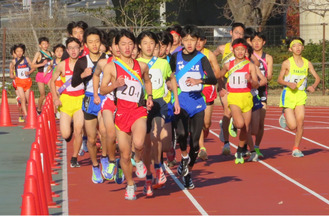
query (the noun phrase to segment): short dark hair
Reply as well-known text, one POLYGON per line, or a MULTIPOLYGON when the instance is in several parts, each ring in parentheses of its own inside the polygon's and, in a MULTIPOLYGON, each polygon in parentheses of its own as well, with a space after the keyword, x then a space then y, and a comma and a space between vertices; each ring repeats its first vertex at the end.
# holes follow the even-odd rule
POLYGON ((23 51, 23 56, 25 54, 26 46, 24 44, 20 43, 21 44, 14 45, 14 52, 16 53, 17 48, 21 48, 23 51))
POLYGON ((122 37, 126 37, 132 40, 135 45, 136 39, 134 35, 131 31, 125 29, 121 29, 118 33, 115 38, 115 44, 119 44, 119 42, 122 37))
POLYGON ((87 37, 90 35, 95 34, 93 35, 98 35, 101 41, 102 41, 102 36, 103 36, 102 32, 98 29, 94 27, 89 27, 91 28, 87 28, 84 32, 83 38, 83 42, 86 43, 87 41, 87 37))
POLYGON ((17 45, 13 45, 13 47, 12 45, 10 49, 10 53, 12 56, 15 52, 15 46, 17 45))
POLYGON ((88 28, 88 24, 86 22, 82 21, 75 22, 73 21, 71 22, 67 25, 67 31, 71 36, 72 34, 73 28, 78 28, 76 27, 83 29, 84 31, 88 28))
POLYGON ((201 41, 202 39, 202 41, 207 39, 206 36, 205 31, 203 29, 199 28, 198 27, 199 31, 199 37, 201 41))
POLYGON ((253 38, 256 33, 256 30, 252 28, 248 27, 250 28, 246 28, 244 32, 244 39, 246 39, 250 38, 251 41, 252 36, 253 38))
POLYGON ((112 29, 110 29, 107 35, 108 46, 112 46, 114 40, 115 43, 115 37, 118 35, 119 31, 118 29, 114 28, 112 29))
POLYGON ((187 36, 188 35, 192 36, 190 37, 195 37, 199 38, 199 28, 198 30, 197 26, 188 24, 187 26, 186 24, 182 30, 181 35, 182 39, 183 38, 187 36))
POLYGON ((170 33, 171 31, 175 31, 176 32, 180 35, 181 35, 182 29, 181 25, 177 24, 174 25, 168 28, 167 29, 166 31, 170 33))
POLYGON ((39 45, 44 41, 48 42, 49 44, 49 39, 46 37, 41 37, 38 39, 39 45))
POLYGON ((54 54, 55 52, 58 48, 62 48, 64 52, 65 50, 65 46, 62 44, 58 44, 54 46, 53 49, 54 54))
POLYGON ((169 39, 169 43, 171 43, 172 45, 173 41, 173 37, 171 33, 166 31, 167 32, 165 32, 169 39))
POLYGON ((305 41, 300 37, 294 36, 292 37, 287 40, 287 46, 289 50, 290 46, 290 43, 294 40, 300 40, 301 41, 303 46, 304 46, 305 41))
POLYGON ((81 47, 81 43, 77 38, 73 37, 68 37, 66 41, 66 47, 68 47, 68 44, 72 42, 75 42, 79 44, 79 47, 81 47))
POLYGON ((243 28, 244 32, 245 30, 245 25, 244 24, 239 22, 236 22, 232 24, 232 30, 231 28, 232 32, 236 27, 240 27, 243 28))
POLYGON ((168 33, 168 32, 163 31, 161 32, 156 33, 156 35, 158 42, 162 44, 167 45, 170 43, 170 39, 168 33))
POLYGON ((255 34, 249 39, 253 40, 256 36, 262 39, 264 40, 262 41, 266 41, 266 37, 264 33, 262 32, 255 32, 255 34))
POLYGON ((247 47, 248 47, 248 44, 245 39, 241 38, 239 38, 235 39, 232 43, 232 47, 237 44, 241 43, 247 47))
POLYGON ((137 44, 140 45, 142 40, 144 37, 148 37, 154 40, 156 45, 157 43, 158 45, 158 40, 156 34, 150 31, 144 31, 140 33, 137 38, 137 44))

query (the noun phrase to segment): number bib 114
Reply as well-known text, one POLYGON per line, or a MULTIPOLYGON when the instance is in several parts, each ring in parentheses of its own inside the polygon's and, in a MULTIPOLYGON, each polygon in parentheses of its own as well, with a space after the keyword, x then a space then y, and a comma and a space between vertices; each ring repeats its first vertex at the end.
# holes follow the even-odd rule
POLYGON ((126 79, 125 80, 125 85, 117 88, 116 97, 119 99, 125 100, 131 102, 138 103, 140 99, 142 90, 141 85, 139 82, 126 79))

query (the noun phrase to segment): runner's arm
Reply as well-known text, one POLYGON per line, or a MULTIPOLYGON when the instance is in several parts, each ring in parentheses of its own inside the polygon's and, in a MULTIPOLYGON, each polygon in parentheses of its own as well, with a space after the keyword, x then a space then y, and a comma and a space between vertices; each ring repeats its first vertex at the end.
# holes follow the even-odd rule
POLYGON ((256 66, 252 63, 250 63, 249 72, 250 70, 250 77, 248 78, 247 79, 249 83, 250 81, 252 88, 257 89, 259 86, 259 84, 256 71, 256 66))
POLYGON ((108 63, 110 64, 106 64, 103 70, 103 77, 100 88, 100 94, 104 95, 108 94, 116 89, 117 87, 122 86, 125 84, 124 79, 123 77, 118 77, 117 81, 116 78, 114 74, 116 73, 116 69, 114 63, 112 62, 108 63), (112 83, 109 87, 108 84, 111 82, 112 83))
POLYGON ((214 73, 209 61, 205 55, 201 60, 203 70, 207 73, 205 74, 207 74, 205 79, 201 79, 203 85, 204 84, 208 84, 215 85, 217 84, 217 80, 214 73))
POLYGON ((30 74, 34 72, 36 68, 35 68, 31 62, 31 60, 27 57, 26 56, 26 60, 29 65, 31 68, 31 69, 28 73, 30 74))
POLYGON ((223 54, 225 45, 219 45, 213 52, 213 53, 216 57, 221 54, 223 54))
POLYGON ((16 78, 15 77, 14 70, 15 72, 15 60, 12 60, 10 63, 9 67, 10 77, 12 79, 16 78))
POLYGON ((259 61, 253 53, 250 58, 253 62, 254 65, 258 67, 260 66, 260 62, 259 61))
POLYGON ((144 81, 145 89, 148 96, 147 99, 146 104, 147 110, 151 110, 151 109, 153 106, 152 86, 152 83, 149 77, 149 69, 147 64, 143 62, 139 62, 141 69, 143 74, 142 74, 144 81))
POLYGON ((36 64, 36 63, 39 58, 41 54, 40 52, 37 52, 34 57, 32 62, 31 67, 32 67, 36 68, 41 67, 47 64, 47 60, 45 60, 42 62, 38 64, 36 64))
POLYGON ((311 62, 309 60, 309 71, 313 76, 315 79, 314 83, 313 84, 313 85, 307 87, 307 90, 310 92, 314 92, 316 88, 320 82, 320 78, 318 74, 316 72, 311 62))
POLYGON ((220 77, 219 75, 220 78, 224 78, 225 74, 229 71, 229 63, 225 63, 223 67, 220 71, 220 75, 219 73, 220 77))
POLYGON ((49 84, 50 84, 50 89, 54 102, 59 99, 57 94, 56 89, 55 83, 57 79, 62 73, 62 71, 64 71, 65 62, 60 62, 56 67, 56 69, 52 76, 52 77, 49 84))
POLYGON ((85 57, 78 59, 74 67, 72 79, 72 84, 71 82, 72 87, 76 87, 82 83, 86 81, 85 79, 92 74, 91 68, 87 68, 87 61, 85 57))
POLYGON ((256 73, 259 80, 259 86, 265 86, 267 84, 267 80, 266 78, 261 72, 259 68, 260 67, 257 67, 255 66, 256 73))
POLYGON ((278 77, 277 82, 282 85, 285 86, 287 86, 293 90, 296 89, 297 85, 296 83, 284 81, 284 76, 289 72, 290 64, 288 60, 285 60, 282 64, 281 70, 278 77))
POLYGON ((269 82, 272 78, 273 72, 273 57, 270 55, 266 54, 267 71, 267 79, 269 82))

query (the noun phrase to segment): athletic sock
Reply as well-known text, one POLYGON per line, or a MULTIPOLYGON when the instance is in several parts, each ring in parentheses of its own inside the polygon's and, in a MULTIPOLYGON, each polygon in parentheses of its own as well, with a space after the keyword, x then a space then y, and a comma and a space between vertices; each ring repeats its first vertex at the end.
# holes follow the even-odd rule
POLYGON ((101 158, 108 158, 108 156, 103 156, 102 154, 101 158))
POLYGON ((109 160, 109 163, 115 163, 115 159, 114 161, 109 160))
POLYGON ((189 157, 189 155, 185 156, 182 155, 183 160, 184 159, 188 159, 189 157))
POLYGON ((146 179, 148 180, 152 180, 153 178, 152 174, 148 175, 146 175, 146 179))
POLYGON ((99 164, 96 166, 93 165, 93 167, 96 167, 94 168, 98 167, 99 169, 99 164))
POLYGON ((224 144, 230 143, 229 142, 229 141, 225 141, 224 144))
POLYGON ((161 164, 156 164, 155 162, 154 167, 155 169, 159 169, 161 166, 161 164))
POLYGON ((293 148, 293 152, 295 150, 298 150, 298 147, 294 146, 293 148))
POLYGON ((259 150, 259 146, 255 145, 254 144, 254 148, 258 148, 259 150))
POLYGON ((238 153, 242 153, 243 151, 243 147, 238 146, 237 151, 238 153))

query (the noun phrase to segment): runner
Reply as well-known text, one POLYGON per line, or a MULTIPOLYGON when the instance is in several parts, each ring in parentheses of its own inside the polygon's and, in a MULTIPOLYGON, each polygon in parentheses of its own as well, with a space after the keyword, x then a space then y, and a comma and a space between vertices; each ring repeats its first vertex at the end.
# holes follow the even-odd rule
POLYGON ((306 59, 302 57, 302 52, 304 48, 304 40, 298 37, 294 37, 289 41, 288 46, 289 51, 292 52, 293 56, 283 62, 280 73, 278 79, 278 83, 284 86, 280 99, 280 105, 283 109, 283 113, 280 119, 280 124, 284 129, 287 125, 290 130, 296 130, 295 142, 292 153, 292 157, 302 157, 305 155, 300 151, 299 147, 302 138, 304 126, 305 107, 306 99, 307 99, 306 90, 310 92, 315 92, 316 88, 320 81, 320 78, 316 72, 311 62, 306 59), (315 79, 314 84, 307 87, 307 81, 308 71, 315 79))
POLYGON ((50 87, 55 106, 58 106, 60 111, 60 129, 62 137, 68 141, 69 141, 72 135, 72 130, 74 134, 73 149, 73 154, 71 158, 71 167, 80 167, 80 166, 77 160, 79 150, 81 146, 82 142, 83 115, 81 107, 84 96, 84 85, 82 84, 74 88, 72 87, 71 83, 73 72, 74 67, 77 60, 78 60, 81 43, 77 38, 69 37, 66 41, 66 50, 70 57, 63 61, 58 64, 50 82, 50 87), (62 76, 64 80, 64 85, 58 90, 61 94, 59 98, 56 91, 55 82, 59 76, 62 76), (71 127, 72 118, 74 123, 73 130, 71 127))
POLYGON ((147 110, 150 110, 153 105, 152 96, 152 84, 149 77, 147 64, 133 59, 132 54, 135 42, 135 38, 132 32, 122 29, 116 37, 115 42, 120 52, 120 57, 105 66, 103 79, 101 85, 101 94, 105 95, 111 92, 115 89, 116 96, 117 110, 115 117, 115 123, 121 158, 120 163, 125 176, 127 180, 127 186, 125 195, 125 199, 130 200, 135 200, 136 198, 135 192, 136 188, 132 176, 131 150, 132 142, 135 147, 136 176, 143 179, 146 175, 146 168, 144 164, 141 160, 142 156, 147 126, 146 124, 147 110), (147 109, 143 106, 145 102, 144 97, 144 81, 147 95, 148 94, 146 103, 147 109), (113 83, 109 86, 108 86, 109 82, 113 83))
POLYGON ((95 184, 104 182, 102 175, 103 172, 105 178, 107 177, 106 173, 109 163, 106 154, 106 132, 104 124, 101 118, 101 102, 105 97, 101 95, 98 95, 99 90, 98 89, 99 84, 93 89, 93 73, 98 61, 107 57, 106 54, 100 52, 100 48, 102 37, 101 31, 94 27, 90 27, 84 31, 83 41, 89 51, 87 55, 78 59, 75 65, 72 80, 71 87, 77 87, 83 83, 85 87, 85 96, 83 100, 82 107, 84 118, 84 123, 87 136, 87 145, 92 163, 92 180, 95 184), (100 133, 101 142, 105 147, 104 151, 106 155, 102 155, 101 159, 102 165, 102 174, 97 160, 97 149, 96 145, 97 135, 97 125, 100 133))
MULTIPOLYGON (((262 74, 267 78, 267 82, 268 82, 272 79, 273 65, 273 60, 272 56, 268 54, 263 51, 263 46, 264 46, 266 42, 266 38, 264 34, 260 32, 256 32, 251 38, 251 42, 254 52, 254 56, 256 56, 260 63, 260 67, 259 67, 262 74)), ((259 148, 264 132, 264 123, 266 114, 267 106, 267 104, 268 84, 264 85, 266 86, 260 86, 258 89, 258 95, 263 106, 261 110, 260 108, 260 112, 259 119, 260 117, 259 124, 258 133, 256 134, 255 145, 255 150, 259 157, 264 157, 259 148)))
POLYGON ((12 60, 11 64, 10 73, 10 78, 15 79, 16 87, 17 85, 18 96, 19 96, 24 117, 24 121, 25 121, 27 114, 27 105, 29 97, 30 89, 32 85, 32 81, 30 77, 30 74, 36 69, 34 68, 33 68, 32 64, 29 58, 24 56, 26 48, 24 44, 17 44, 19 45, 14 45, 14 52, 16 56, 16 58, 12 60))
POLYGON ((174 72, 179 86, 179 102, 181 109, 180 114, 175 115, 175 127, 177 135, 177 141, 180 147, 182 155, 182 159, 176 172, 182 177, 184 187, 188 189, 192 189, 195 187, 192 180, 191 172, 197 157, 199 149, 199 142, 204 120, 204 111, 206 108, 206 104, 201 94, 203 85, 206 84, 216 84, 217 82, 210 64, 206 56, 196 50, 196 45, 199 38, 199 32, 196 26, 192 25, 185 25, 181 33, 184 49, 174 54, 171 58, 170 63, 172 71, 174 72), (190 149, 188 154, 187 150, 187 139, 190 133, 190 149))
MULTIPOLYGON (((50 63, 50 64, 52 68, 51 74, 54 74, 56 67, 61 60, 63 54, 65 50, 65 46, 61 44, 57 44, 57 45, 53 47, 53 50, 55 57, 50 63)), ((55 82, 56 91, 58 95, 59 97, 60 95, 58 91, 58 90, 63 84, 61 77, 60 75, 55 82)), ((56 106, 54 108, 57 120, 58 119, 60 119, 60 113, 56 106)))
POLYGON ((181 47, 182 39, 181 35, 182 27, 178 24, 177 24, 168 28, 167 31, 168 32, 173 36, 173 40, 172 45, 170 49, 170 54, 172 55, 177 52, 182 50, 182 45, 181 47))
MULTIPOLYGON (((202 94, 205 100, 207 106, 205 110, 204 124, 203 129, 200 136, 199 147, 200 145, 200 150, 198 156, 200 158, 207 161, 208 157, 206 149, 204 145, 204 139, 207 138, 207 137, 209 133, 209 129, 211 125, 211 121, 213 109, 214 101, 217 97, 216 86, 214 85, 204 85, 202 92, 202 94)), ((200 38, 199 39, 196 46, 196 50, 199 51, 205 55, 208 59, 211 65, 216 78, 217 80, 219 77, 220 68, 219 66, 216 57, 209 49, 205 48, 206 42, 207 44, 207 39, 203 30, 199 29, 200 38)))
MULTIPOLYGON (((18 122, 22 123, 25 122, 21 105, 21 98, 19 97, 19 93, 17 89, 17 86, 15 81, 14 76, 16 76, 16 72, 14 71, 10 72, 10 75, 13 74, 12 78, 11 76, 9 77, 13 79, 12 82, 13 87, 15 90, 17 104, 19 115, 18 122)), ((12 55, 13 59, 16 59, 17 57, 14 51, 15 45, 13 45, 10 50, 10 54, 12 55)), ((9 68, 11 71, 13 63, 13 62, 10 62, 9 68)))
MULTIPOLYGON (((83 21, 79 21, 77 22, 71 21, 67 26, 67 32, 69 36, 69 37, 73 37, 78 39, 82 45, 80 49, 79 57, 82 57, 88 54, 89 52, 88 48, 83 44, 83 39, 84 31, 88 28, 88 24, 83 21)), ((69 55, 67 51, 65 51, 62 57, 62 60, 69 58, 69 55)))
POLYGON ((147 196, 152 196, 153 194, 152 184, 153 178, 151 170, 151 161, 154 160, 154 167, 156 175, 154 188, 162 188, 167 180, 162 167, 161 161, 162 151, 167 152, 169 151, 172 143, 172 130, 170 122, 166 123, 170 116, 168 116, 168 103, 165 102, 163 98, 165 93, 166 80, 170 80, 175 100, 175 114, 179 114, 180 108, 177 93, 177 83, 173 73, 171 71, 169 63, 164 59, 153 56, 155 46, 159 44, 156 36, 153 32, 145 31, 140 33, 137 39, 137 43, 140 50, 141 57, 136 60, 146 63, 149 68, 149 74, 152 84, 153 105, 152 109, 148 112, 147 121, 147 131, 145 143, 144 162, 147 169, 146 181, 144 187, 144 194, 147 196))
POLYGON ((46 98, 45 88, 45 84, 49 86, 49 82, 52 76, 51 71, 50 63, 53 58, 53 53, 50 51, 48 51, 49 45, 49 39, 46 37, 41 37, 37 40, 39 41, 39 45, 40 51, 37 52, 34 57, 31 65, 37 69, 36 81, 37 83, 40 95, 38 100, 37 113, 41 114, 42 107, 43 103, 46 98))
MULTIPOLYGON (((231 153, 229 139, 229 128, 231 116, 231 112, 228 106, 227 99, 228 93, 226 90, 226 83, 227 79, 228 78, 224 77, 223 78, 218 80, 218 91, 221 92, 220 97, 224 112, 223 118, 220 122, 220 129, 221 127, 220 135, 219 137, 222 142, 224 142, 224 146, 221 152, 225 155, 230 155, 231 153)), ((233 52, 232 53, 233 49, 231 45, 231 44, 235 39, 239 38, 243 38, 245 27, 242 23, 233 23, 232 26, 232 30, 231 28, 230 34, 232 37, 231 42, 224 45, 222 45, 218 46, 216 50, 213 52, 215 56, 217 56, 221 53, 222 57, 221 66, 230 61, 235 59, 233 52)), ((233 130, 231 130, 231 135, 236 136, 236 132, 233 130)), ((232 129, 231 126, 230 129, 232 129)))
POLYGON ((221 72, 221 76, 226 76, 228 80, 227 83, 227 91, 229 92, 227 98, 228 105, 231 111, 233 119, 233 123, 236 128, 240 129, 238 150, 237 150, 235 164, 244 164, 243 152, 243 148, 247 141, 250 136, 250 132, 251 110, 253 106, 252 94, 250 92, 252 88, 258 88, 259 84, 257 78, 256 72, 256 68, 253 63, 246 59, 247 47, 247 42, 243 39, 239 38, 232 42, 232 46, 235 59, 225 63, 221 72))
MULTIPOLYGON (((124 181, 124 177, 123 172, 119 163, 119 158, 117 161, 115 157, 116 145, 116 138, 114 120, 114 114, 116 109, 116 105, 114 103, 114 95, 112 91, 111 93, 107 94, 105 98, 102 102, 96 97, 99 97, 95 95, 95 103, 97 104, 101 103, 101 108, 102 116, 101 120, 105 123, 104 124, 106 131, 106 141, 102 145, 102 161, 106 160, 109 164, 107 170, 102 170, 103 175, 105 179, 110 180, 114 179, 116 183, 120 184, 124 181), (114 174, 115 168, 117 168, 116 176, 114 174)), ((93 75, 93 80, 94 92, 96 91, 100 83, 103 76, 103 72, 105 65, 111 62, 115 57, 120 57, 120 53, 117 48, 115 44, 115 38, 119 31, 117 29, 113 29, 109 31, 108 36, 109 51, 113 54, 107 59, 102 59, 98 61, 95 71, 93 75)), ((107 84, 110 85, 110 83, 107 84)))

